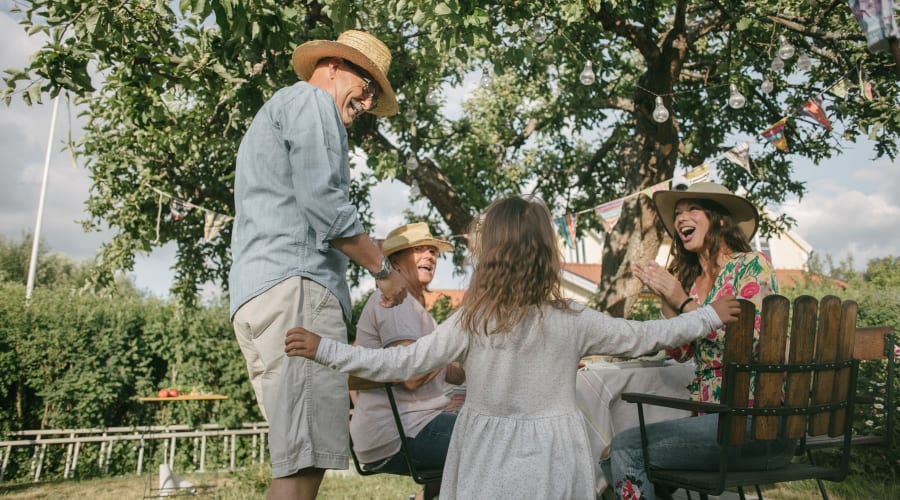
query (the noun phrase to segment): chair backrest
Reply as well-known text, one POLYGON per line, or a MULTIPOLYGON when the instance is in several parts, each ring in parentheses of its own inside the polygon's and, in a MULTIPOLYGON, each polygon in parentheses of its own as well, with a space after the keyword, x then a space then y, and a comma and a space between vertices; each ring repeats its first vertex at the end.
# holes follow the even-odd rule
POLYGON ((754 304, 742 300, 740 320, 726 328, 725 366, 722 402, 731 407, 730 414, 720 416, 720 441, 735 445, 744 443, 747 416, 754 416, 751 437, 757 440, 773 440, 780 436, 795 439, 808 435, 842 436, 849 431, 848 407, 852 407, 855 382, 853 352, 857 306, 855 302, 842 300, 833 296, 824 297, 820 302, 808 295, 796 298, 791 312, 790 301, 781 295, 770 295, 763 300, 757 349, 754 354, 754 304), (749 404, 751 372, 756 374, 753 408, 749 404))
MULTIPOLYGON (((893 326, 879 326, 877 327, 865 327, 857 328, 854 343, 853 358, 863 362, 870 361, 885 361, 886 367, 885 381, 884 408, 886 416, 884 430, 880 444, 890 449, 895 422, 896 404, 891 404, 895 399, 895 387, 894 383, 896 366, 894 349, 896 344, 893 326)), ((875 404, 877 400, 871 399, 871 403, 875 404)), ((879 441, 872 441, 873 445, 879 441)))

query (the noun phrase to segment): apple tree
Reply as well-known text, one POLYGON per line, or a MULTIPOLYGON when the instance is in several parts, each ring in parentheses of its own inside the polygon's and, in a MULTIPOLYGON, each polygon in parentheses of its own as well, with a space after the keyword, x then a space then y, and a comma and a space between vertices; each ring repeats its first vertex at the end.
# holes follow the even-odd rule
MULTIPOLYGON (((426 198, 428 207, 415 215, 441 225, 450 234, 464 234, 473 216, 499 195, 529 191, 541 196, 557 214, 587 211, 606 201, 642 191, 717 156, 742 139, 756 143, 750 171, 722 164, 717 175, 730 189, 743 188, 760 207, 804 192, 804 185, 792 178, 793 159, 803 156, 816 162, 837 154, 861 135, 876 142, 875 156, 896 157, 900 121, 896 63, 888 52, 873 53, 845 1, 792 0, 745 2, 710 0, 572 0, 529 2, 305 0, 297 3, 274 0, 139 0, 110 2, 33 0, 17 9, 24 29, 47 40, 25 68, 8 69, 3 97, 35 101, 64 92, 74 95, 86 120, 84 135, 73 147, 93 176, 88 226, 110 225, 118 234, 102 250, 101 269, 131 269, 135 254, 168 242, 177 243, 176 291, 189 298, 207 280, 224 281, 230 264, 227 226, 222 237, 201 244, 202 216, 157 224, 161 198, 153 188, 220 213, 231 214, 234 165, 237 146, 255 112, 275 90, 297 81, 289 62, 294 46, 311 39, 332 39, 349 27, 371 31, 388 44, 394 56, 390 77, 402 104, 399 115, 385 119, 364 118, 352 126, 351 141, 371 175, 359 175, 353 192, 364 214, 368 190, 379 181, 393 178, 414 188, 411 198, 426 198), (794 112, 811 98, 849 82, 857 88, 861 80, 872 84, 871 99, 852 88, 843 98, 824 93, 834 132, 794 112), (758 133, 787 115, 788 153, 765 144, 758 133), (772 63, 787 43, 795 50, 782 69, 772 63), (734 90, 746 97, 742 108, 727 105, 734 90), (652 114, 661 104, 669 116, 657 121, 652 114)), ((626 313, 640 286, 627 272, 632 262, 654 257, 664 234, 646 197, 627 197, 619 223, 606 235, 597 306, 619 316, 626 313)), ((766 219, 764 231, 778 231, 792 224, 788 215, 766 219)), ((601 228, 595 218, 582 216, 578 226, 601 228)))

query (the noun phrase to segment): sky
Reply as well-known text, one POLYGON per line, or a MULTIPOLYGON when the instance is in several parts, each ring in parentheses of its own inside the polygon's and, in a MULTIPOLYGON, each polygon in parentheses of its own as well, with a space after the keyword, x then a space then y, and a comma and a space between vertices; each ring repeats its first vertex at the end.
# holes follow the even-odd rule
MULTIPOLYGON (((64 99, 60 103, 54 134, 49 140, 53 101, 45 96, 44 104, 28 107, 18 98, 8 107, 0 103, 0 171, 4 175, 0 184, 0 234, 7 240, 18 241, 35 227, 49 141, 50 158, 44 207, 40 234, 48 250, 66 255, 79 261, 94 258, 101 244, 111 239, 110 231, 85 233, 80 222, 87 218, 85 208, 91 184, 90 174, 62 148, 70 129, 74 138, 80 135, 74 110, 69 110, 64 99)), ((900 162, 884 158, 876 160, 873 145, 866 141, 855 144, 844 144, 844 153, 817 166, 802 158, 796 158, 795 177, 807 183, 807 192, 802 199, 792 199, 781 206, 768 209, 788 213, 798 221, 794 230, 821 256, 829 255, 839 262, 851 254, 859 270, 872 258, 900 255, 900 162)), ((130 274, 138 288, 161 297, 166 297, 172 281, 175 250, 172 244, 137 257, 135 270, 130 274)), ((0 1, 0 70, 22 67, 41 44, 38 40, 28 38, 18 24, 9 16, 9 0, 0 1)), ((373 189, 371 201, 375 218, 374 237, 384 237, 390 229, 404 222, 402 212, 409 207, 407 187, 397 182, 386 182, 373 189)), ((441 261, 432 289, 465 288, 465 277, 454 276, 447 261, 441 261)), ((468 91, 462 87, 447 94, 447 102, 457 100, 468 91)), ((750 158, 768 146, 751 143, 750 158)), ((372 282, 362 282, 361 289, 371 289, 372 282)))

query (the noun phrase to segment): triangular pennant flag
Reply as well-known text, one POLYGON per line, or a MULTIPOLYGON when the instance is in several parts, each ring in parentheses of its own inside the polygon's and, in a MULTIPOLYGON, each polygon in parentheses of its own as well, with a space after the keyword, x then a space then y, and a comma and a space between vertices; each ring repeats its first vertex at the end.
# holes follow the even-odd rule
POLYGON ((648 197, 652 198, 653 193, 663 190, 668 190, 670 185, 671 180, 667 180, 649 187, 641 191, 644 194, 648 197))
POLYGON ((571 237, 567 227, 566 216, 561 216, 554 219, 557 226, 558 233, 560 237, 564 240, 564 242, 567 247, 574 248, 574 242, 571 237))
POLYGON ((849 85, 847 81, 846 77, 842 77, 839 81, 832 86, 828 91, 837 97, 842 98, 846 97, 849 89, 849 85))
POLYGON ((204 216, 204 240, 208 242, 214 239, 219 233, 223 227, 226 221, 231 218, 226 215, 209 211, 205 211, 204 216))
POLYGON ((789 148, 788 147, 787 138, 784 131, 787 119, 787 117, 784 117, 760 133, 767 141, 775 146, 779 150, 783 152, 788 152, 789 148))
POLYGON ((622 205, 624 201, 624 197, 608 202, 595 207, 595 212, 601 220, 607 232, 611 232, 618 220, 621 214, 622 205))
POLYGON ((861 96, 870 101, 874 100, 874 94, 872 85, 869 79, 866 71, 862 67, 859 70, 859 80, 860 90, 861 96))
POLYGON ((570 239, 572 243, 572 247, 574 248, 577 238, 576 226, 577 222, 577 214, 571 213, 565 215, 566 227, 567 231, 570 239))
POLYGON ((832 131, 832 126, 825 113, 824 104, 822 96, 820 95, 809 99, 800 111, 800 113, 811 117, 818 121, 821 125, 829 131, 832 131))
POLYGON ((684 176, 688 183, 692 185, 698 182, 709 181, 709 172, 710 166, 706 163, 694 168, 686 173, 684 176))
POLYGON ((742 167, 752 176, 754 176, 750 168, 749 159, 749 142, 743 142, 724 153, 724 157, 730 161, 742 167))
POLYGON ((188 202, 176 198, 172 198, 170 202, 170 216, 172 220, 177 222, 183 220, 188 210, 194 208, 194 206, 188 202))

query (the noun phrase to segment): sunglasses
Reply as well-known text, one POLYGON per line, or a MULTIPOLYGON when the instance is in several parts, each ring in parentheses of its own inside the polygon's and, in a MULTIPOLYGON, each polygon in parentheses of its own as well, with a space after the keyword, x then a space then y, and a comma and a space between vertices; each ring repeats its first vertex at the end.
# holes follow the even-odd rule
POLYGON ((363 99, 370 99, 371 104, 368 110, 369 112, 377 107, 377 97, 376 93, 377 85, 371 75, 359 66, 346 59, 343 59, 343 63, 349 70, 355 74, 364 82, 363 89, 363 99))

